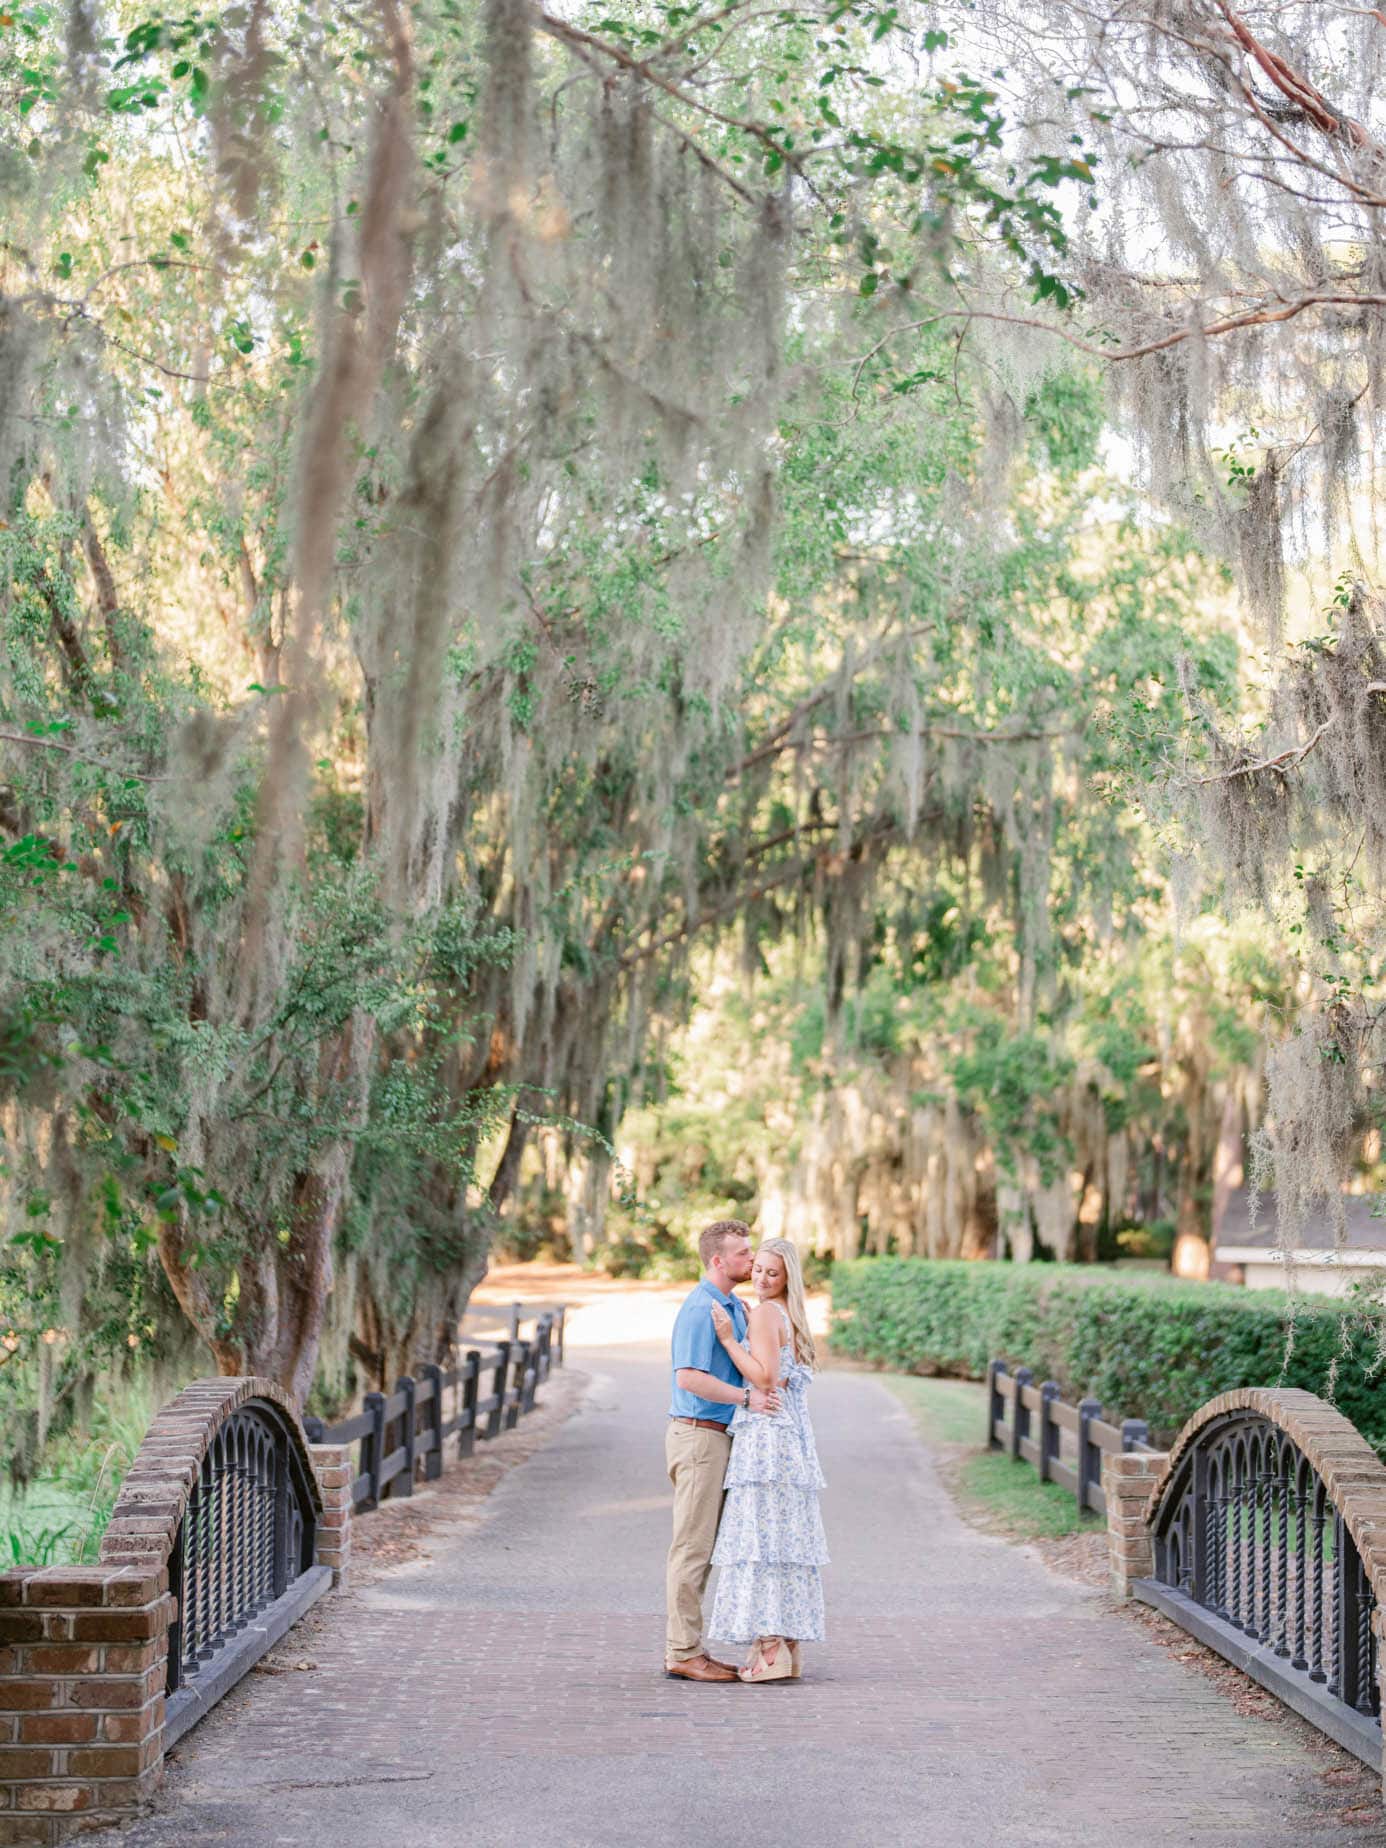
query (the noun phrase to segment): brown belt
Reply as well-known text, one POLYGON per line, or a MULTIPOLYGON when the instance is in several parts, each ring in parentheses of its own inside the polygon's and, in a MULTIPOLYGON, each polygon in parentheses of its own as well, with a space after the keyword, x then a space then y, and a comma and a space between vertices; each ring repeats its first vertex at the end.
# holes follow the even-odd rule
POLYGON ((671 1420, 700 1428, 707 1428, 726 1433, 729 1427, 726 1422, 716 1420, 679 1415, 675 1415, 671 1420))

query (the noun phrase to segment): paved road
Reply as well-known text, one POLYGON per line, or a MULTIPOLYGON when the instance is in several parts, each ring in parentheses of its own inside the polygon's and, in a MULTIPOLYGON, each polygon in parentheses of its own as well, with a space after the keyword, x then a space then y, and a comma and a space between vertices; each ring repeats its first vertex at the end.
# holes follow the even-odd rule
POLYGON ((494 1492, 486 1525, 467 1538, 440 1536, 432 1554, 335 1603, 311 1645, 314 1672, 256 1678, 235 1711, 215 1713, 185 1744, 166 1812, 119 1837, 132 1848, 232 1843, 237 1848, 642 1848, 667 1841, 685 1848, 1046 1848, 1145 1848, 1145 1843, 1291 1845, 1380 1839, 1314 1824, 1310 1806, 1317 1766, 1286 1729, 1246 1717, 1087 1590, 1052 1576, 1034 1556, 963 1526, 896 1400, 871 1376, 831 1372, 814 1387, 830 1544, 828 1645, 810 1650, 801 1684, 691 1687, 661 1677, 662 1562, 670 1504, 661 1472, 663 1363, 657 1349, 630 1347, 582 1355, 595 1380, 584 1409, 494 1492))

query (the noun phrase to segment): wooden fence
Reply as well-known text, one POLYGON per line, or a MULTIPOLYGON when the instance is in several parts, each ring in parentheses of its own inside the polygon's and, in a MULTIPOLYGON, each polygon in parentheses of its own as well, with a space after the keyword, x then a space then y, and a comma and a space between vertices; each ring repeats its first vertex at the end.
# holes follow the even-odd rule
POLYGON ((383 1500, 411 1496, 417 1476, 433 1481, 442 1473, 447 1440, 456 1437, 458 1456, 470 1456, 478 1439, 492 1439, 515 1426, 521 1416, 534 1409, 536 1388, 564 1358, 565 1309, 561 1306, 538 1317, 531 1338, 521 1338, 522 1306, 516 1303, 508 1313, 512 1337, 466 1351, 455 1370, 425 1364, 415 1376, 399 1379, 392 1394, 366 1393, 361 1413, 328 1426, 314 1417, 303 1420, 307 1435, 313 1443, 359 1444, 351 1488, 352 1506, 357 1513, 371 1511, 383 1500))
POLYGON ((1086 1397, 1076 1407, 1060 1400, 1058 1384, 1050 1380, 1035 1386, 1032 1369, 1021 1367, 1012 1374, 1004 1362, 993 1359, 987 1368, 988 1446, 1035 1466, 1041 1479, 1051 1481, 1074 1494, 1079 1507, 1106 1517, 1107 1508, 1102 1483, 1102 1455, 1152 1451, 1146 1421, 1132 1418, 1117 1425, 1104 1420, 1101 1403, 1086 1397))

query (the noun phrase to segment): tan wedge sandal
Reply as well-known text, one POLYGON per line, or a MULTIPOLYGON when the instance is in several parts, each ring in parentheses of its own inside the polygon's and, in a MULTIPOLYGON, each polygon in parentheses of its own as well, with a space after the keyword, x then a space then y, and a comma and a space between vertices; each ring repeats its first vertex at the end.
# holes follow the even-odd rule
POLYGON ((794 1674, 791 1647, 783 1638, 764 1638, 759 1640, 751 1664, 739 1671, 739 1680, 749 1683, 771 1682, 792 1679, 794 1674))
POLYGON ((790 1640, 788 1644, 791 1661, 791 1679, 801 1678, 802 1668, 800 1645, 798 1641, 790 1640))

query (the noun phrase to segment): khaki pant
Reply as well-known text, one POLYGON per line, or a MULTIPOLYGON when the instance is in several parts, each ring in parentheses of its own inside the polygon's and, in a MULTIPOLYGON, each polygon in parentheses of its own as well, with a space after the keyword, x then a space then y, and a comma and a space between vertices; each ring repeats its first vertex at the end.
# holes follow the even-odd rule
POLYGON ((667 1472, 674 1488, 673 1537, 668 1556, 666 1588, 667 1616, 666 1661, 670 1663, 696 1656, 702 1649, 702 1600, 707 1584, 724 1495, 723 1484, 731 1447, 729 1433, 669 1420, 666 1441, 667 1472))

